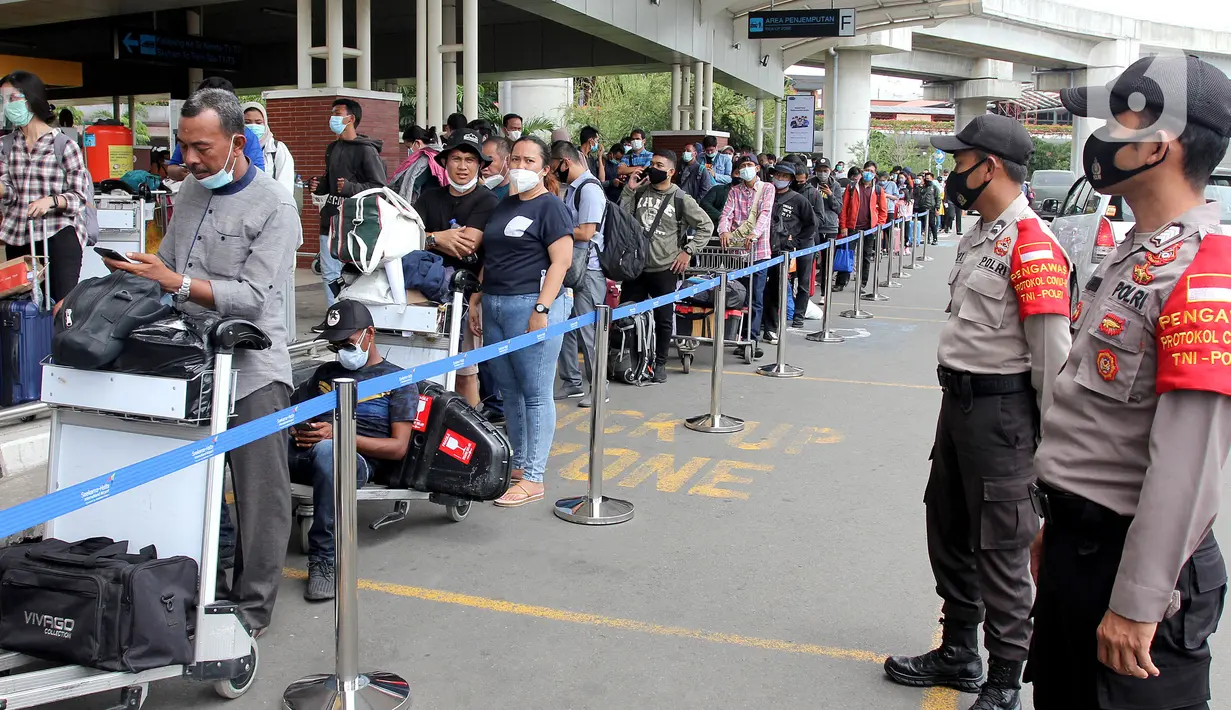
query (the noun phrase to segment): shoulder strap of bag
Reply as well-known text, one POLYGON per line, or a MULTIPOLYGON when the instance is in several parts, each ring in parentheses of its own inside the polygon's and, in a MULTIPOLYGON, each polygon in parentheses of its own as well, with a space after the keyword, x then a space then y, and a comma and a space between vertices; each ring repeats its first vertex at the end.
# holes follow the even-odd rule
POLYGON ((677 223, 677 239, 681 247, 683 246, 687 232, 687 226, 683 218, 684 212, 684 194, 682 190, 677 188, 673 195, 673 202, 675 210, 675 215, 677 223))
POLYGON ((582 190, 588 185, 592 184, 599 185, 600 189, 602 185, 599 180, 593 178, 589 178, 576 188, 574 195, 574 209, 579 211, 582 190))
POLYGON ((659 203, 657 213, 648 230, 648 235, 652 238, 663 217, 667 202, 672 199, 672 195, 667 193, 659 203))

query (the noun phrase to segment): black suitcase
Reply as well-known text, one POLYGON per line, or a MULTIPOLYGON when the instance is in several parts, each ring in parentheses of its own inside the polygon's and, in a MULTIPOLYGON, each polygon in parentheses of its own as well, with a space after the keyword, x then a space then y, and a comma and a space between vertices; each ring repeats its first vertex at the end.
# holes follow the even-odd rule
POLYGON ((41 658, 112 671, 139 672, 163 666, 192 663, 194 656, 191 636, 198 583, 196 560, 180 556, 158 560, 154 546, 148 546, 135 555, 126 553, 128 543, 93 537, 74 544, 54 539, 0 549, 0 647, 41 658))
POLYGON ((497 499, 506 492, 510 484, 512 446, 505 435, 467 404, 463 397, 432 383, 420 383, 419 408, 413 425, 412 444, 394 483, 398 487, 446 495, 462 499, 484 501, 497 499))

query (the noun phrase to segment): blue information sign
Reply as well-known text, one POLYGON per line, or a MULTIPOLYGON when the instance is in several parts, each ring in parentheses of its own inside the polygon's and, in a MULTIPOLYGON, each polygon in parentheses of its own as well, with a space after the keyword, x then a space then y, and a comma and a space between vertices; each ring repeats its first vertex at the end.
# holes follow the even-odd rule
POLYGON ((850 37, 855 35, 855 9, 845 9, 777 11, 753 11, 748 14, 748 34, 750 39, 785 38, 850 37))
POLYGON ((121 30, 119 58, 181 66, 230 70, 238 70, 241 66, 244 51, 243 46, 237 43, 220 41, 198 36, 170 34, 161 31, 139 30, 121 30))

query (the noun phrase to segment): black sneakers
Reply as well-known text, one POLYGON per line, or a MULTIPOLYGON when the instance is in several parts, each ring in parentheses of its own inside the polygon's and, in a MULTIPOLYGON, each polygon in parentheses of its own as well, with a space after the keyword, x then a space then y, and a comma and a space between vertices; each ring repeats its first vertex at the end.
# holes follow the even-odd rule
POLYGON ((1024 663, 1007 661, 992 658, 989 663, 988 677, 979 694, 977 701, 971 706, 970 710, 1021 710, 1020 695, 1020 680, 1024 663))
POLYGON ((310 560, 308 564, 308 578, 303 598, 308 601, 325 601, 334 599, 336 594, 336 581, 334 568, 331 564, 317 560, 310 560))
POLYGON ((656 361, 653 368, 652 376, 649 381, 654 384, 661 384, 667 382, 667 370, 665 361, 660 362, 656 361))

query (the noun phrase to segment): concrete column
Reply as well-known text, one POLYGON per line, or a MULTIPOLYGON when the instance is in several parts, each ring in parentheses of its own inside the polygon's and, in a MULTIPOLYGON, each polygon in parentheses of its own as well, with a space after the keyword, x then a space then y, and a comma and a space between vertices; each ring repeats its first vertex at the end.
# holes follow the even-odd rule
POLYGON ((371 0, 356 0, 356 48, 360 53, 356 61, 356 88, 363 90, 371 90, 371 56, 372 52, 371 41, 371 0))
POLYGON ((771 151, 776 155, 781 155, 782 137, 782 101, 779 99, 775 99, 774 145, 771 151))
POLYGON ((473 120, 479 116, 478 98, 479 87, 478 72, 479 41, 478 0, 463 0, 463 101, 463 111, 467 117, 473 120))
POLYGON ((713 63, 706 63, 704 77, 704 128, 707 132, 713 129, 713 96, 714 92, 713 63))
POLYGON ((681 127, 680 113, 678 109, 681 98, 681 68, 679 63, 672 64, 671 91, 669 110, 672 131, 679 131, 681 127))
POLYGON ((442 0, 427 0, 427 53, 428 71, 427 75, 428 123, 440 130, 444 122, 443 105, 442 56, 439 49, 442 43, 442 0))
MULTIPOLYGON (((447 120, 447 116, 457 111, 457 87, 458 83, 457 66, 457 54, 452 51, 442 53, 442 64, 443 82, 442 86, 443 102, 442 114, 447 120)), ((442 0, 442 37, 441 44, 446 45, 454 45, 457 41, 457 31, 456 0, 442 0)), ((475 117, 467 116, 468 120, 475 117)))
POLYGON ((976 97, 974 98, 960 98, 955 100, 955 131, 960 131, 976 117, 987 112, 988 97, 976 97))
MULTIPOLYGON (((194 36, 200 36, 202 33, 202 25, 200 12, 196 10, 186 10, 186 26, 187 34, 194 36)), ((195 92, 197 88, 204 78, 202 69, 198 68, 189 68, 188 72, 189 92, 195 92)), ((118 118, 118 107, 115 114, 118 118)))
POLYGON ((833 111, 826 105, 826 122, 834 121, 834 144, 832 150, 826 149, 832 162, 843 161, 849 164, 862 160, 862 156, 856 156, 851 148, 862 143, 865 147, 869 138, 871 87, 871 53, 863 51, 839 50, 840 59, 836 61, 834 100, 833 111))
POLYGON ((822 154, 830 159, 831 164, 835 163, 834 150, 836 143, 836 127, 837 66, 838 60, 836 55, 830 55, 827 60, 822 93, 822 106, 824 110, 824 121, 822 141, 822 154))
POLYGON ((754 141, 755 149, 758 153, 764 152, 763 146, 764 142, 764 107, 765 103, 764 99, 757 99, 755 103, 755 143, 754 141))
POLYGON ((297 63, 297 89, 307 89, 312 87, 312 59, 310 52, 312 45, 312 0, 297 0, 297 30, 296 41, 297 63))
MULTIPOLYGON (((428 0, 417 0, 416 7, 416 38, 415 42, 416 62, 416 78, 415 85, 416 107, 416 125, 426 128, 428 124, 428 51, 427 14, 428 0)), ((299 0, 310 4, 311 0, 299 0)))
POLYGON ((693 108, 692 121, 693 129, 697 131, 704 130, 704 114, 703 110, 704 102, 704 63, 700 61, 696 61, 693 66, 693 108))
POLYGON ((690 81, 692 76, 691 68, 691 64, 682 64, 681 98, 678 111, 682 128, 686 129, 693 125, 690 118, 691 114, 685 107, 691 107, 691 100, 692 94, 690 81))
MULTIPOLYGON (((1072 86, 1093 85, 1102 86, 1110 82, 1140 55, 1140 45, 1136 40, 1118 39, 1100 43, 1092 50, 1085 70, 1072 72, 1072 86)), ((1084 145, 1091 134, 1105 124, 1104 120, 1074 117, 1073 124, 1071 156, 1071 168, 1075 174, 1084 174, 1083 159, 1084 145)), ((1100 100, 1096 96, 1091 100, 1100 100)))
POLYGON ((343 0, 326 0, 326 48, 327 52, 326 69, 326 85, 330 88, 340 88, 344 86, 344 70, 343 0))

